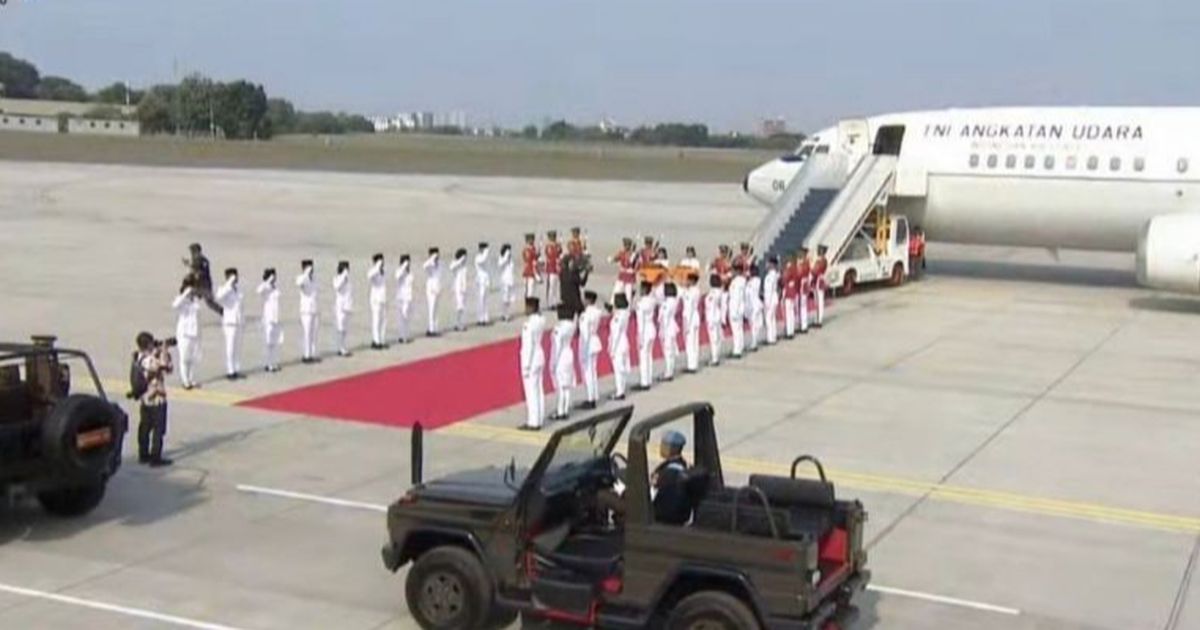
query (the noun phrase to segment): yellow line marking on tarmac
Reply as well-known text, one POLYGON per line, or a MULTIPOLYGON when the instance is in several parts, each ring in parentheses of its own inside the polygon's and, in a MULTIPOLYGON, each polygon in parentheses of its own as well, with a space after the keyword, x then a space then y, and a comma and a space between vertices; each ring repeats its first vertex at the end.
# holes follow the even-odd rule
MULTIPOLYGON (((1045 498, 1022 494, 957 486, 891 476, 827 469, 829 479, 847 488, 919 497, 928 494, 930 498, 946 502, 994 508, 1033 514, 1133 526, 1178 533, 1200 534, 1200 518, 1121 508, 1093 503, 1045 498)), ((543 447, 551 433, 531 433, 512 428, 469 422, 463 422, 438 428, 432 432, 441 435, 543 447)), ((175 400, 231 407, 250 398, 227 392, 170 388, 169 396, 175 400)), ((726 470, 746 474, 752 473, 786 475, 790 473, 790 465, 781 463, 723 456, 722 465, 726 470)), ((118 397, 125 391, 126 383, 113 379, 104 379, 103 384, 111 397, 118 397)))
MULTIPOLYGON (((185 402, 192 402, 222 406, 234 406, 254 397, 229 392, 206 389, 202 387, 198 389, 185 390, 168 382, 168 400, 175 400, 185 402)), ((101 380, 101 384, 105 388, 107 396, 114 401, 124 399, 124 394, 129 388, 128 383, 122 380, 105 378, 101 380)), ((90 381, 83 381, 78 385, 85 385, 90 381)))

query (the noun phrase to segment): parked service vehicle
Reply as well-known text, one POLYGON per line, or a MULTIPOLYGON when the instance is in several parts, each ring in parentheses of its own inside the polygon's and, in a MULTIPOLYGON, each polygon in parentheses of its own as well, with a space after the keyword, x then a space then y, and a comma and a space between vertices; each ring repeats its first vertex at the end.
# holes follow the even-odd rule
POLYGON ((852 237, 840 258, 829 266, 826 275, 828 287, 838 295, 849 295, 860 285, 887 281, 891 286, 900 286, 909 275, 909 264, 908 251, 910 232, 907 218, 903 216, 885 217, 879 222, 870 221, 852 237), (886 228, 882 232, 877 226, 886 228))
POLYGON ((408 608, 422 629, 455 630, 498 627, 511 623, 518 615, 584 627, 753 630, 759 628, 838 629, 857 614, 851 600, 869 581, 862 535, 866 512, 858 501, 838 500, 818 461, 806 455, 795 459, 790 476, 751 475, 745 487, 726 486, 714 424, 715 410, 707 403, 693 403, 644 419, 630 429, 626 457, 613 452, 633 414, 630 406, 585 418, 554 433, 532 468, 494 467, 464 472, 421 483, 419 448, 414 444, 415 486, 387 509, 388 540, 381 551, 385 567, 393 572, 410 563, 405 590, 408 608), (652 490, 652 433, 678 422, 691 423, 691 466, 671 485, 652 490), (809 462, 817 469, 818 478, 797 477, 797 468, 809 462))
POLYGON ((0 343, 0 495, 12 497, 28 494, 35 496, 46 511, 57 516, 72 517, 88 513, 101 502, 109 479, 120 466, 123 439, 128 427, 127 415, 107 398, 90 358, 82 351, 55 347, 53 336, 34 336, 32 343, 0 343), (95 394, 71 393, 71 363, 82 364, 90 375, 95 394))

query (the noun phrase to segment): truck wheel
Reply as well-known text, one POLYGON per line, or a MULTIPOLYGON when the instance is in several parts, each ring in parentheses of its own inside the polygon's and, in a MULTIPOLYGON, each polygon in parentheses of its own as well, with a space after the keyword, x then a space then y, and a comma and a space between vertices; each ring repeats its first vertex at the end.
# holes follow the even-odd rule
POLYGON ((480 562, 471 552, 456 546, 442 546, 423 554, 409 572, 406 583, 406 599, 409 610, 419 625, 426 630, 474 630, 485 625, 492 610, 493 590, 491 581, 480 562))
POLYGON ((841 294, 843 297, 851 295, 855 289, 856 279, 856 271, 852 269, 847 271, 843 279, 843 283, 841 289, 841 294))
POLYGON ((716 591, 703 591, 689 596, 680 602, 670 613, 667 623, 668 630, 757 630, 760 626, 754 614, 742 601, 727 593, 716 591))
POLYGON ((112 460, 112 454, 119 448, 124 429, 116 409, 106 401, 91 395, 75 394, 59 401, 51 411, 43 427, 42 437, 43 451, 56 470, 64 474, 100 477, 107 473, 112 460))
POLYGON ((105 495, 106 483, 104 478, 90 483, 40 492, 36 497, 45 511, 55 516, 69 518, 85 515, 97 507, 105 495))
POLYGON ((901 286, 905 279, 903 265, 900 263, 896 263, 892 270, 890 281, 891 286, 901 286))

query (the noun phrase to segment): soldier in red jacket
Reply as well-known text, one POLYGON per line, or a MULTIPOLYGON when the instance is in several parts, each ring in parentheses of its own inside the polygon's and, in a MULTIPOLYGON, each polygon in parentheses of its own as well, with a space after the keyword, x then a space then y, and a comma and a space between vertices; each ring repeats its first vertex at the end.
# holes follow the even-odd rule
POLYGON ((797 256, 797 263, 796 272, 798 292, 799 334, 808 334, 809 324, 808 312, 813 291, 812 274, 812 268, 808 249, 802 247, 797 256))
POLYGON ((827 287, 826 278, 826 272, 828 268, 827 249, 827 245, 819 245, 817 258, 812 267, 813 290, 816 298, 816 320, 813 325, 818 328, 822 327, 825 304, 825 295, 827 287))
POLYGON ((547 233, 547 241, 544 247, 544 266, 546 278, 546 307, 551 310, 555 310, 560 302, 561 289, 560 280, 560 265, 563 252, 561 244, 557 241, 557 232, 550 229, 547 233))
POLYGON ((524 296, 526 299, 536 297, 536 284, 540 280, 538 272, 538 248, 535 242, 535 236, 532 232, 525 235, 525 245, 522 252, 522 275, 524 286, 524 296))
POLYGON ((617 264, 617 278, 613 288, 613 295, 620 293, 624 294, 629 302, 633 302, 633 291, 636 280, 636 273, 634 247, 633 239, 627 237, 623 239, 622 246, 614 256, 609 260, 617 264))

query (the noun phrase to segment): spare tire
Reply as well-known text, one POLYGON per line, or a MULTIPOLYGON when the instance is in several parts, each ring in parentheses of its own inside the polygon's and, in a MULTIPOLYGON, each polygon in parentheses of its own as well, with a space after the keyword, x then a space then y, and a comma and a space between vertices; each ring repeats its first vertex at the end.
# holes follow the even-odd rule
POLYGON ((74 394, 59 401, 51 411, 43 426, 42 435, 43 454, 56 472, 73 477, 101 478, 109 473, 114 454, 119 451, 125 428, 125 424, 122 412, 108 402, 95 396, 83 394, 74 394))

